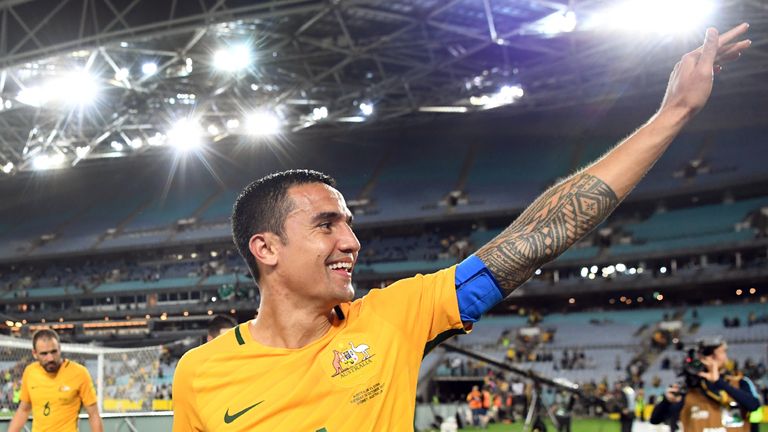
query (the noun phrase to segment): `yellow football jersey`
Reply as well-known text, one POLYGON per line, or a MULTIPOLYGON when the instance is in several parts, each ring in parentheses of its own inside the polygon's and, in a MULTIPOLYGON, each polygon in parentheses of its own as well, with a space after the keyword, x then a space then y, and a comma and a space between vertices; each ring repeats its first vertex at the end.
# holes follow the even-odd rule
POLYGON ((373 290, 361 299, 341 305, 346 319, 335 319, 331 328, 323 337, 300 349, 286 349, 263 346, 253 340, 245 323, 210 342, 186 353, 178 363, 173 382, 174 431, 289 431, 293 432, 394 431, 412 430, 418 373, 426 346, 448 332, 463 332, 457 301, 454 277, 455 266, 432 274, 402 280, 385 289, 373 290))
POLYGON ((56 374, 49 373, 37 362, 31 363, 25 368, 22 378, 21 400, 30 403, 32 407, 32 432, 56 431, 65 432, 78 431, 77 422, 81 406, 89 406, 98 402, 89 371, 83 365, 65 359, 56 374))

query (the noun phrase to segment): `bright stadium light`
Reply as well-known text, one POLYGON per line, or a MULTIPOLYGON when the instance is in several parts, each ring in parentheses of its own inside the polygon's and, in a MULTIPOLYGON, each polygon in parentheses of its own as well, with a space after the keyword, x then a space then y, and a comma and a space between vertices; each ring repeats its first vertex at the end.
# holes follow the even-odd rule
POLYGON ((279 118, 274 113, 265 111, 253 113, 246 117, 245 122, 245 126, 246 132, 250 135, 264 136, 276 134, 280 131, 281 123, 279 118))
POLYGON ((21 103, 34 107, 40 107, 46 103, 48 99, 43 88, 40 86, 30 86, 20 90, 16 97, 16 100, 21 103))
POLYGON ((575 12, 568 10, 566 11, 559 11, 551 14, 543 18, 532 24, 533 29, 544 35, 552 36, 564 33, 572 32, 576 29, 578 22, 575 12))
POLYGON ((120 152, 123 151, 124 147, 125 146, 121 143, 117 141, 112 141, 110 144, 110 145, 114 151, 120 152))
POLYGON ((315 121, 319 121, 324 119, 327 118, 329 113, 327 107, 323 106, 319 107, 313 108, 312 112, 310 116, 311 120, 315 121))
POLYGON ((632 32, 673 33, 684 33, 703 25, 716 9, 715 0, 628 0, 620 4, 594 16, 590 26, 598 29, 602 28, 632 32))
POLYGON ((60 103, 66 105, 86 105, 92 103, 98 95, 99 87, 97 78, 84 71, 77 71, 59 77, 35 86, 31 86, 21 89, 16 98, 20 102, 33 107, 41 107, 51 102, 60 103))
POLYGON ((209 135, 215 136, 220 134, 220 130, 217 125, 211 124, 207 127, 207 131, 209 135))
POLYGON ((157 64, 153 62, 145 62, 142 66, 141 68, 142 72, 145 76, 149 76, 153 75, 157 72, 158 68, 157 64))
POLYGON ((251 65, 252 59, 252 55, 250 47, 245 44, 240 44, 220 49, 214 53, 213 64, 217 69, 228 72, 235 72, 246 69, 251 65))
POLYGON ((10 174, 13 170, 15 166, 12 162, 8 161, 6 164, 2 166, 2 169, 3 173, 8 174, 10 174))
POLYGON ((33 159, 32 164, 34 169, 39 171, 44 170, 52 169, 60 167, 64 163, 65 159, 63 155, 59 153, 56 153, 51 155, 47 154, 41 154, 37 156, 33 159))
POLYGON ((175 122, 169 131, 168 130, 167 137, 168 143, 179 151, 184 152, 198 148, 202 146, 202 130, 197 121, 189 118, 185 118, 175 122))
POLYGON ((353 123, 360 123, 366 121, 366 118, 362 116, 348 116, 344 117, 340 117, 336 119, 336 120, 340 122, 353 123))
POLYGON ((89 152, 90 152, 91 148, 90 146, 79 146, 75 148, 75 152, 77 159, 82 159, 86 157, 89 152))
POLYGON ((63 77, 59 80, 53 82, 51 88, 53 98, 71 105, 83 105, 92 103, 96 99, 99 89, 96 78, 85 71, 78 71, 63 77))
POLYGON ((129 146, 133 149, 135 150, 140 149, 143 145, 144 143, 142 139, 140 138, 134 138, 129 142, 129 146))
POLYGON ((126 80, 129 76, 129 69, 125 68, 122 68, 115 72, 115 73, 114 77, 116 81, 121 81, 126 80))
POLYGON ((232 130, 236 129, 240 127, 240 122, 237 118, 233 118, 228 120, 227 120, 225 125, 227 129, 232 130))
POLYGON ((360 112, 365 116, 369 116, 373 114, 374 110, 374 105, 370 102, 361 102, 359 105, 360 112))

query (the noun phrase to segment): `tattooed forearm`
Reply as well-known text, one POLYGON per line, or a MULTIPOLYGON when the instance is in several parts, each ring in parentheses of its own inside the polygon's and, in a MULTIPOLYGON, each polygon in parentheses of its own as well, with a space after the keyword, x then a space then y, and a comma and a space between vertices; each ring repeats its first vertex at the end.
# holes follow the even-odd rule
POLYGON ((476 254, 486 265, 496 278, 506 295, 530 278, 534 271, 545 263, 554 259, 595 227, 610 214, 620 201, 613 190, 605 183, 596 177, 585 173, 581 173, 551 188, 536 200, 507 228, 490 242, 479 249, 476 254))

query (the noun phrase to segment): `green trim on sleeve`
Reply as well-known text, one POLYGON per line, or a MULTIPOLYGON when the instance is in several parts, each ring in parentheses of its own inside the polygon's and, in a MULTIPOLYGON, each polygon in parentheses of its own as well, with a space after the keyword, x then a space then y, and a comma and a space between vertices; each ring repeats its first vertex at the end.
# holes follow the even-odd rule
POLYGON ((245 342, 242 335, 240 330, 240 326, 239 325, 235 327, 235 331, 234 331, 236 339, 239 345, 245 345, 245 342))

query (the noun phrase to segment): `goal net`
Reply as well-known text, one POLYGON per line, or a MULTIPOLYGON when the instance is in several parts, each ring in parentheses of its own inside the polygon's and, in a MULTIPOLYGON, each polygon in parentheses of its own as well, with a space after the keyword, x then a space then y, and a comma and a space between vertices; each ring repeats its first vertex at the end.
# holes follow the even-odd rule
MULTIPOLYGON (((89 370, 97 393, 99 409, 103 412, 120 412, 163 410, 170 409, 170 384, 172 378, 161 363, 162 346, 125 349, 117 349, 77 344, 61 343, 61 350, 64 358, 80 363, 89 370)), ((13 413, 18 405, 23 371, 28 364, 34 361, 31 350, 31 340, 16 338, 0 335, 0 415, 13 413)))

